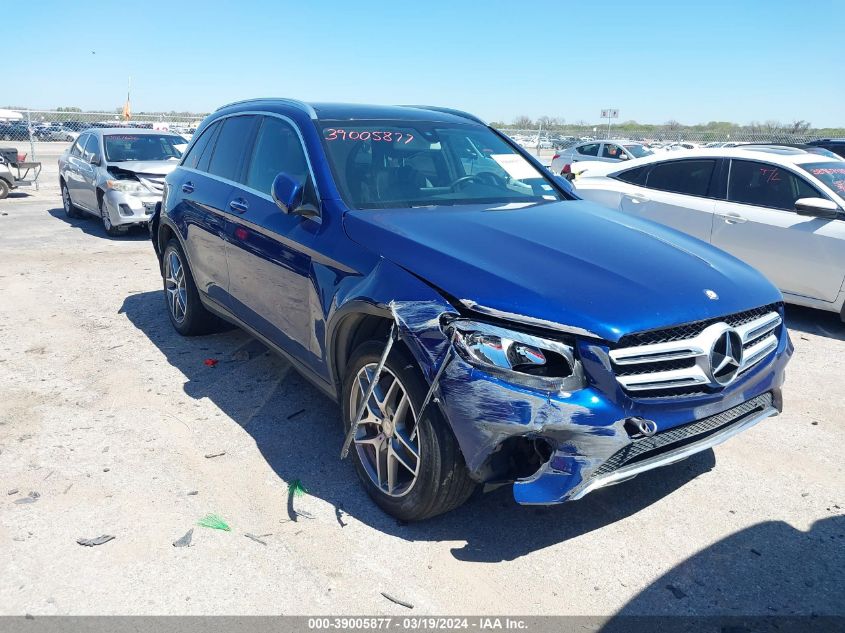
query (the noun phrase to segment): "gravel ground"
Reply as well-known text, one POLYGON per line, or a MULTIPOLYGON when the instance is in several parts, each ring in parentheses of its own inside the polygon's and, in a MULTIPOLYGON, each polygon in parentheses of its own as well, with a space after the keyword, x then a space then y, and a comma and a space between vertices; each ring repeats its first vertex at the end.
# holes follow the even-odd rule
POLYGON ((480 496, 453 513, 421 524, 402 525, 382 514, 365 496, 349 463, 337 460, 341 439, 337 408, 280 360, 239 330, 190 340, 175 335, 165 314, 157 265, 144 231, 109 239, 96 219, 68 220, 61 211, 54 162, 61 145, 38 147, 45 169, 41 190, 20 192, 0 204, 0 614, 488 614, 845 614, 845 474, 841 452, 845 435, 845 327, 834 314, 790 307, 788 317, 796 350, 785 393, 786 411, 712 451, 563 506, 539 509, 516 506, 507 487, 480 496), (209 512, 224 518, 231 532, 195 526, 209 512), (77 539, 113 535, 115 539, 95 547, 79 546, 77 539), (191 546, 176 548, 171 544, 193 527, 191 546), (288 485, 299 479, 309 493, 290 497, 288 485), (413 612, 384 598, 382 591, 414 605, 413 612), (214 369, 203 364, 208 357, 220 360, 214 369))

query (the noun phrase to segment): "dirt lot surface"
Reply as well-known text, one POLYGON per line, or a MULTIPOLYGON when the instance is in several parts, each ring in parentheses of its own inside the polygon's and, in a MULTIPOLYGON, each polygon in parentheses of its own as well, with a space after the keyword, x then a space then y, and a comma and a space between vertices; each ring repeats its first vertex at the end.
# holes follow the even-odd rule
POLYGON ((430 613, 597 614, 845 614, 845 327, 834 314, 791 308, 787 311, 796 353, 789 371, 785 411, 712 451, 563 506, 542 509, 516 506, 507 487, 481 496, 451 514, 420 524, 402 525, 382 514, 366 497, 349 463, 337 459, 342 440, 336 407, 280 360, 239 330, 190 340, 177 336, 166 318, 156 261, 144 231, 111 240, 96 219, 69 220, 61 209, 55 173, 57 147, 38 150, 46 165, 42 190, 16 194, 0 203, 0 566, 0 611, 4 614, 415 614, 430 613), (210 512, 225 519, 231 532, 196 526, 210 512), (114 540, 94 547, 80 546, 76 539, 114 535, 114 540), (288 486, 299 479, 308 494, 291 497, 288 486), (413 604, 413 612, 386 599, 381 591, 413 604), (190 547, 171 545, 193 527, 190 547))

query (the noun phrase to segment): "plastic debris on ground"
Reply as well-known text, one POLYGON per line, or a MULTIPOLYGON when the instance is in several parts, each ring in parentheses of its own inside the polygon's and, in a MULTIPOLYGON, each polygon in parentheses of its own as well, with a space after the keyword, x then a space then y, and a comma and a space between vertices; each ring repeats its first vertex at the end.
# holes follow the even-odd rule
POLYGON ((101 545, 110 541, 116 537, 112 535, 101 535, 101 536, 94 538, 89 539, 81 538, 76 541, 80 545, 90 547, 101 545))
POLYGON ((231 531, 230 527, 220 516, 213 514, 208 514, 199 521, 197 525, 208 528, 226 531, 231 531))

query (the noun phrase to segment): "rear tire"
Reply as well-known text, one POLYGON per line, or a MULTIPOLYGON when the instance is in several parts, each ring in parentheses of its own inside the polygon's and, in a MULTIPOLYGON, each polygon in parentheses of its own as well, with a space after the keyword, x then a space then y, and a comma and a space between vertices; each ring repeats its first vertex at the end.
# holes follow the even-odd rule
MULTIPOLYGON (((367 492, 379 507, 391 516, 404 521, 419 521, 447 512, 463 504, 476 489, 476 483, 470 478, 456 439, 437 406, 430 402, 421 420, 416 418, 428 389, 412 356, 402 345, 396 345, 387 359, 375 398, 384 385, 382 393, 384 410, 372 398, 364 419, 371 420, 361 425, 350 450, 356 471, 367 492), (402 452, 403 459, 417 470, 412 483, 407 485, 411 469, 406 466, 396 466, 394 481, 400 480, 403 486, 389 493, 390 482, 376 483, 375 460, 379 459, 382 470, 389 470, 391 445, 402 452), (395 393, 405 392, 410 404, 402 409, 401 396, 391 410, 389 393, 393 378, 400 383, 395 393), (405 450, 411 427, 415 433, 417 461, 413 461, 413 453, 405 450), (414 422, 413 427, 406 422, 412 413, 414 422), (403 441, 396 440, 401 431, 403 441), (400 420, 399 409, 404 411, 400 420)), ((342 412, 345 432, 351 427, 365 386, 362 382, 379 362, 385 346, 384 341, 370 341, 362 345, 353 353, 344 380, 342 392, 342 412)))
POLYGON ((10 191, 10 187, 8 183, 4 180, 0 178, 0 200, 5 199, 9 195, 10 191))
POLYGON ((218 319, 204 307, 200 299, 197 288, 180 243, 175 238, 168 241, 165 247, 162 263, 165 302, 170 320, 177 332, 185 337, 205 334, 215 331, 218 326, 218 319))

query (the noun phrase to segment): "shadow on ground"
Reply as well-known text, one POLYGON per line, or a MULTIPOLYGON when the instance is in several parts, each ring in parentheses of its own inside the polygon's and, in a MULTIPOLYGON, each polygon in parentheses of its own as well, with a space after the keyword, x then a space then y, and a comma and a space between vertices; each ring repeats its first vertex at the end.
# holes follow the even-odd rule
POLYGON ((511 560, 616 522, 654 503, 715 465, 714 452, 705 451, 683 462, 640 476, 633 481, 596 492, 579 501, 552 507, 524 507, 514 504, 509 486, 478 496, 456 511, 419 524, 402 524, 384 514, 369 500, 349 460, 341 461, 338 457, 343 439, 338 406, 294 371, 287 371, 288 363, 267 351, 262 345, 239 330, 198 338, 182 338, 171 328, 161 292, 145 292, 126 297, 121 311, 187 379, 182 388, 191 399, 209 398, 219 409, 250 433, 265 460, 285 482, 301 479, 309 493, 335 506, 338 523, 342 526, 348 515, 378 530, 409 540, 466 541, 466 545, 452 550, 459 560, 486 562, 511 560), (212 369, 203 364, 206 358, 216 358, 220 362, 212 369), (244 356, 247 351, 250 360, 232 360, 244 356))
POLYGON ((785 312, 786 322, 789 328, 797 331, 826 337, 838 340, 845 340, 845 324, 838 313, 826 311, 795 305, 787 305, 785 312))
POLYGON ((149 233, 146 226, 132 226, 124 235, 113 237, 107 235, 101 220, 94 216, 83 212, 82 218, 69 218, 62 207, 48 210, 49 215, 89 235, 109 240, 139 241, 150 240, 149 233))
POLYGON ((833 628, 815 629, 809 621, 800 626, 787 626, 786 618, 793 616, 845 616, 845 518, 840 511, 831 506, 830 511, 838 514, 815 522, 806 533, 780 521, 763 522, 735 533, 694 555, 664 574, 624 606, 603 631, 640 631, 625 616, 691 615, 704 616, 742 616, 747 622, 725 620, 721 626, 705 627, 702 620, 694 630, 766 631, 773 630, 842 630, 833 628), (775 618, 769 622, 759 620, 760 616, 775 618))

